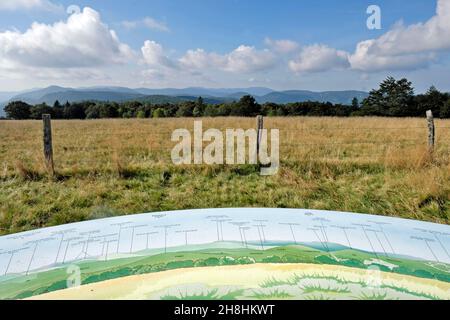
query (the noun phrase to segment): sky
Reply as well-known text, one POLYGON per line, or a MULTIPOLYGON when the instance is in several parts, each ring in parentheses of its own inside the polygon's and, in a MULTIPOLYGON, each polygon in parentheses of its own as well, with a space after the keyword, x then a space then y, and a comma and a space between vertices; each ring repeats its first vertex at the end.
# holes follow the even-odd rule
POLYGON ((192 86, 237 88, 262 86, 278 90, 300 89, 317 91, 332 90, 370 90, 387 76, 406 77, 413 82, 417 92, 423 92, 432 85, 443 91, 450 91, 450 0, 349 0, 343 1, 321 0, 283 0, 279 1, 237 0, 133 0, 129 1, 101 0, 82 1, 70 0, 0 0, 0 91, 16 91, 52 85, 76 87, 93 86, 114 86, 158 88, 171 87, 183 88, 192 86))

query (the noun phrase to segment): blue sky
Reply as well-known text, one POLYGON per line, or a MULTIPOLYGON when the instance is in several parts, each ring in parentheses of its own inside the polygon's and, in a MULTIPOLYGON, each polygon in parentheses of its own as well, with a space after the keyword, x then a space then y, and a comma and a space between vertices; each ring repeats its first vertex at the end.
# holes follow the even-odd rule
POLYGON ((450 91, 450 22, 450 0, 409 0, 370 1, 362 0, 335 1, 329 0, 296 0, 274 1, 240 0, 142 0, 126 1, 0 0, 0 91, 18 90, 54 84, 68 86, 112 85, 134 87, 186 87, 190 86, 233 87, 264 86, 282 90, 288 89, 333 90, 354 89, 369 90, 388 75, 411 78, 419 92, 434 84, 440 89, 450 91), (366 25, 367 15, 366 10, 373 3, 381 9, 381 30, 369 30, 366 25), (76 5, 80 10, 67 14, 67 7, 76 5))

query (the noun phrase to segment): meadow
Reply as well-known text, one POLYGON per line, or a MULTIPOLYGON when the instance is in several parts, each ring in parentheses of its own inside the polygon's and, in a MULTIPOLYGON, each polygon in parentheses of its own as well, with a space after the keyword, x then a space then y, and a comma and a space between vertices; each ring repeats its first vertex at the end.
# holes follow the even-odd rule
MULTIPOLYGON (((194 118, 130 119, 68 121, 60 120, 52 121, 54 154, 56 175, 50 178, 44 166, 42 147, 42 121, 0 121, 0 234, 5 234, 72 222, 119 215, 177 209, 235 207, 280 207, 336 210, 394 216, 448 224, 450 220, 450 120, 436 120, 437 143, 434 153, 430 154, 427 145, 427 124, 424 118, 356 118, 268 117, 263 120, 265 128, 280 128, 280 169, 278 175, 262 177, 256 165, 191 165, 175 166, 169 157, 174 144, 170 139, 173 130, 179 128, 192 129, 194 118)), ((255 118, 202 118, 204 128, 255 128, 255 118)))

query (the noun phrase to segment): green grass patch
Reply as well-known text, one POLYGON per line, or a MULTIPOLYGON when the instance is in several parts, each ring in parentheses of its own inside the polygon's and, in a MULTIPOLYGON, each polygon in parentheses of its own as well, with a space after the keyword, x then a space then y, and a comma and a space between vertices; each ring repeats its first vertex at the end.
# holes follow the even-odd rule
POLYGON ((302 286, 302 289, 305 294, 320 292, 328 294, 341 294, 350 293, 351 291, 346 287, 342 288, 340 287, 322 286, 318 284, 313 284, 315 285, 308 285, 302 286))
POLYGON ((178 296, 168 295, 162 296, 160 300, 173 300, 171 301, 178 300, 218 300, 235 300, 243 294, 244 290, 240 290, 230 291, 224 294, 219 294, 219 289, 214 289, 199 293, 187 293, 189 292, 182 293, 180 292, 178 296))
POLYGON ((285 299, 292 298, 293 296, 284 291, 277 289, 272 291, 265 293, 267 292, 259 292, 255 291, 251 297, 259 300, 263 300, 280 299, 285 299))

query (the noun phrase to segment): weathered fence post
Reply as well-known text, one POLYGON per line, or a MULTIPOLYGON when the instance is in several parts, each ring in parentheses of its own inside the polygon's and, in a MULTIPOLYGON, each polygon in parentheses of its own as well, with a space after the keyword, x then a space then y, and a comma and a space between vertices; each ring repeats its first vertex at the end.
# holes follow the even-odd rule
POLYGON ((258 160, 259 158, 259 153, 261 140, 263 127, 263 117, 262 115, 258 115, 256 120, 257 132, 257 149, 256 147, 257 154, 258 160))
POLYGON ((51 117, 49 114, 45 114, 42 116, 43 120, 43 137, 44 151, 45 165, 48 172, 52 177, 54 174, 53 150, 52 143, 51 117))
POLYGON ((431 110, 429 110, 426 112, 428 127, 428 145, 430 152, 433 152, 434 151, 435 143, 435 127, 433 114, 431 110))

